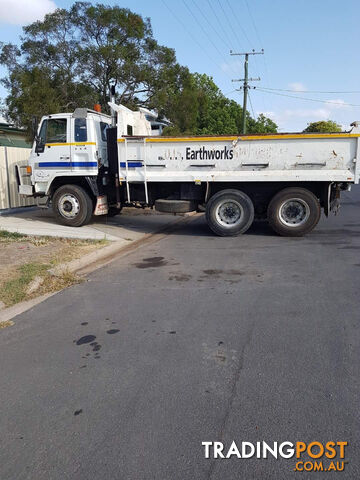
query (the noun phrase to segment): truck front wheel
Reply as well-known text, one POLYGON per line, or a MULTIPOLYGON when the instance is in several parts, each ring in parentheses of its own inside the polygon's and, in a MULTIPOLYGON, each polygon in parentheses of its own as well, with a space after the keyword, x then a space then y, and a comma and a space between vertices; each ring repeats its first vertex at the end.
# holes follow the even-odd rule
POLYGON ((210 198, 206 207, 206 220, 211 230, 216 234, 220 236, 235 236, 244 233, 251 225, 254 219, 254 207, 250 198, 243 192, 233 189, 220 191, 210 198))
POLYGON ((75 185, 69 185, 71 184, 62 186, 55 191, 52 200, 53 211, 56 219, 63 225, 77 227, 87 224, 90 220, 93 212, 93 204, 91 199, 87 192, 82 187, 75 185))
POLYGON ((280 235, 297 237, 302 236, 310 232, 317 224, 320 218, 321 212, 320 204, 316 196, 310 191, 304 188, 285 188, 276 194, 269 203, 267 216, 270 226, 280 235))

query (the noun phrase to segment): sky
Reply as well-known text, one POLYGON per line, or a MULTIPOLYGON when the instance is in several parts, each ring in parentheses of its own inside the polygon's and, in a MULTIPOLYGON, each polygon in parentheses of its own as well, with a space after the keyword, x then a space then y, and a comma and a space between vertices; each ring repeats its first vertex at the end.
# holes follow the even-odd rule
MULTIPOLYGON (((159 43, 175 49, 178 62, 189 67, 190 71, 204 73, 213 77, 215 82, 226 96, 242 103, 242 92, 236 90, 242 84, 231 80, 242 78, 244 74, 243 57, 230 54, 230 50, 238 53, 264 49, 264 55, 249 56, 249 76, 262 78, 250 84, 257 88, 249 90, 248 110, 255 116, 263 113, 273 119, 279 126, 279 131, 302 131, 309 122, 332 119, 346 130, 353 121, 360 120, 360 92, 359 29, 360 0, 348 0, 344 3, 337 0, 142 0, 104 0, 91 2, 124 7, 151 19, 154 37, 159 43)), ((66 8, 75 2, 67 0, 0 0, 0 41, 18 43, 24 25, 40 19, 58 7, 66 8)), ((0 99, 6 97, 6 91, 0 86, 0 99)), ((0 77, 6 72, 0 68, 0 77)))

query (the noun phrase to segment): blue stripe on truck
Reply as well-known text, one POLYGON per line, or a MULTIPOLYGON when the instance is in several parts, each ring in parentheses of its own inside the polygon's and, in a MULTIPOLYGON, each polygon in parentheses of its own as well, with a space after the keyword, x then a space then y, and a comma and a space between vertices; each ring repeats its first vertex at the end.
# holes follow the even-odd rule
POLYGON ((78 167, 93 168, 98 166, 97 162, 39 162, 39 167, 45 168, 58 167, 69 168, 74 167, 78 167))
MULTIPOLYGON (((138 167, 142 167, 143 165, 143 163, 141 162, 128 162, 128 167, 131 168, 138 167)), ((126 162, 120 162, 120 167, 122 168, 126 168, 126 162)))
MULTIPOLYGON (((89 167, 93 168, 98 166, 97 162, 39 162, 38 166, 43 168, 60 167, 67 168, 76 167, 89 167)), ((128 168, 142 167, 144 163, 140 162, 128 162, 128 168)), ((122 168, 126 168, 126 162, 120 162, 120 167, 122 168)))

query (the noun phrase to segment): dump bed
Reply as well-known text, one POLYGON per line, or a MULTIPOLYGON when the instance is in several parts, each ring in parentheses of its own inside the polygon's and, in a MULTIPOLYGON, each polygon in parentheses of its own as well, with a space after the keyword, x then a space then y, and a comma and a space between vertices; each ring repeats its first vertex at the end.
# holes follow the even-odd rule
POLYGON ((224 182, 283 181, 302 181, 359 182, 359 170, 358 166, 360 129, 356 123, 351 132, 323 134, 282 134, 231 136, 163 137, 121 137, 117 139, 120 177, 130 182, 145 181, 149 182, 168 181, 190 182, 195 181, 224 182))

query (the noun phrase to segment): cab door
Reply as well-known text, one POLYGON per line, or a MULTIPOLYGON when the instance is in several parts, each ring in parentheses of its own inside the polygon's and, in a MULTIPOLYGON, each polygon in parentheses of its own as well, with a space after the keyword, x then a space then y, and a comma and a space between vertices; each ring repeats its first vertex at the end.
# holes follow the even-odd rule
POLYGON ((72 171, 79 173, 84 172, 87 174, 96 175, 98 167, 98 159, 96 147, 97 143, 93 141, 91 128, 92 124, 91 119, 84 117, 71 117, 71 159, 72 171))
POLYGON ((94 119, 95 133, 98 153, 99 163, 107 168, 108 166, 107 143, 106 130, 109 126, 109 124, 103 121, 101 118, 102 117, 94 119))
POLYGON ((39 134, 40 139, 36 148, 38 168, 43 169, 70 170, 71 166, 70 133, 69 122, 68 118, 55 117, 43 120, 39 134))

